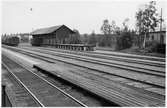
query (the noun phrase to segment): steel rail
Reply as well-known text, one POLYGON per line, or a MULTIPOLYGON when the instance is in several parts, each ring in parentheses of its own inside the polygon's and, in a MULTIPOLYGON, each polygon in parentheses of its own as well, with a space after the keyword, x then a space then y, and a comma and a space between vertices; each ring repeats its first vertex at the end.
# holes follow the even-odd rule
MULTIPOLYGON (((156 66, 160 67, 159 66, 163 67, 165 66, 165 62, 163 62, 155 63, 158 61, 153 61, 149 60, 148 61, 146 60, 138 59, 134 60, 136 59, 128 57, 127 58, 123 57, 118 57, 115 55, 116 56, 111 55, 107 56, 107 55, 98 54, 97 52, 97 54, 94 52, 78 52, 74 51, 62 50, 52 49, 41 47, 43 48, 39 47, 37 48, 39 49, 43 49, 53 51, 63 52, 63 53, 65 52, 66 53, 79 55, 91 57, 96 57, 97 55, 97 58, 107 59, 120 61, 132 63, 144 64, 152 66, 156 66)), ((31 48, 29 47, 22 47, 25 48, 31 48)))
MULTIPOLYGON (((144 73, 150 75, 154 75, 162 77, 165 77, 165 72, 163 71, 156 70, 147 68, 143 68, 136 66, 132 66, 119 63, 115 63, 104 61, 98 60, 91 58, 88 59, 84 57, 77 57, 77 55, 73 54, 69 55, 63 54, 56 54, 56 53, 51 51, 52 50, 49 50, 50 52, 51 53, 47 52, 43 52, 45 51, 49 51, 46 49, 41 48, 43 49, 35 49, 25 48, 33 51, 39 50, 38 51, 40 52, 51 55, 55 56, 59 56, 67 58, 79 60, 85 62, 93 63, 106 66, 119 68, 121 69, 133 71, 140 73, 144 73)), ((63 52, 59 52, 57 53, 62 53, 63 52)), ((24 48, 23 50, 25 50, 24 48)))
POLYGON ((59 56, 67 58, 74 59, 82 61, 87 62, 98 64, 106 66, 114 67, 127 70, 133 71, 137 72, 142 73, 153 75, 164 77, 165 77, 165 72, 155 70, 149 69, 138 67, 127 65, 115 63, 106 62, 98 60, 96 60, 89 58, 89 59, 81 57, 77 57, 77 55, 71 55, 61 54, 57 54, 54 52, 48 53, 50 52, 43 52, 46 50, 41 51, 43 50, 37 49, 28 49, 34 51, 38 50, 38 51, 43 53, 48 54, 55 56, 59 56), (147 70, 145 71, 135 70, 138 69, 147 70), (154 71, 153 73, 149 72, 146 71, 154 71), (120 65, 122 66, 119 66, 120 65))
MULTIPOLYGON (((105 53, 93 51, 88 52, 90 51, 85 52, 88 53, 93 53, 98 54, 111 56, 111 55, 115 56, 119 56, 117 55, 129 58, 134 58, 143 59, 144 58, 146 60, 155 59, 150 61, 163 60, 160 62, 164 62, 165 60, 166 59, 162 57, 150 56, 145 55, 133 54, 118 52, 112 52, 111 50, 111 53, 105 53)), ((64 51, 66 51, 77 52, 73 50, 74 51, 68 50, 60 49, 53 47, 36 47, 39 48, 43 48, 51 50, 58 51, 58 50, 61 51, 59 50, 64 51)), ((25 47, 29 48, 29 46, 23 46, 23 48, 27 48, 25 47)), ((83 53, 85 51, 79 51, 83 53)))
MULTIPOLYGON (((80 55, 81 55, 81 53, 83 54, 84 52, 84 55, 88 55, 91 54, 91 56, 96 56, 96 55, 101 56, 108 57, 106 56, 113 58, 111 57, 116 57, 119 55, 113 54, 100 53, 94 52, 85 52, 81 51, 83 52, 79 52, 69 50, 65 50, 61 49, 62 50, 58 49, 52 49, 54 48, 50 49, 52 48, 40 47, 38 47, 36 48, 49 50, 62 52, 73 53, 80 55)), ((139 60, 141 60, 141 58, 138 58, 134 56, 133 57, 129 56, 120 55, 122 59, 123 58, 124 60, 125 57, 129 58, 133 58, 131 59, 136 58, 137 58, 136 61, 139 60)), ((151 62, 151 61, 155 62, 153 61, 158 62, 155 60, 150 60, 146 59, 145 61, 151 62)), ((160 62, 164 63, 166 61, 157 61, 160 62)), ((25 48, 31 48, 29 47, 22 47, 25 48)), ((150 56, 149 58, 151 58, 150 56)), ((143 63, 143 60, 142 61, 143 63)))
POLYGON ((15 78, 17 82, 21 84, 28 92, 33 98, 34 100, 38 102, 38 103, 41 107, 45 107, 38 99, 26 86, 17 76, 13 73, 11 69, 9 69, 7 65, 3 62, 2 61, 2 65, 6 68, 8 72, 10 72, 11 75, 15 78))

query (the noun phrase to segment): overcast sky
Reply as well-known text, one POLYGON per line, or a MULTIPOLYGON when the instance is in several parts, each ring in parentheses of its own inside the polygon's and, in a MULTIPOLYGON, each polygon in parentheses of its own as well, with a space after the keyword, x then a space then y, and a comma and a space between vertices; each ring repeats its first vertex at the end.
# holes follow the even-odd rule
MULTIPOLYGON (((113 19, 120 28, 125 18, 129 18, 130 19, 129 24, 130 28, 135 28, 135 13, 137 12, 138 8, 145 4, 149 2, 148 0, 145 1, 141 0, 108 1, 97 0, 99 1, 92 0, 94 1, 2 1, 2 33, 15 33, 19 32, 23 33, 30 32, 33 30, 44 27, 48 27, 58 25, 62 25, 62 24, 66 25, 70 28, 73 29, 77 29, 82 34, 87 33, 91 33, 94 29, 95 33, 101 33, 100 28, 102 24, 104 19, 108 19, 111 22, 113 19)), ((165 0, 160 0, 162 1, 157 1, 157 8, 159 13, 161 7, 163 10, 163 17, 167 18, 166 17, 166 10, 165 8, 166 4, 165 0)))

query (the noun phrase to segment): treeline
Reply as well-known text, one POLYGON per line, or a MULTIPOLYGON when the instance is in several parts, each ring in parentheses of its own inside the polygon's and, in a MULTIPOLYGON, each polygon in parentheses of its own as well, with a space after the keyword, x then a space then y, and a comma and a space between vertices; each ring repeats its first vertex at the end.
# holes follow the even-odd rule
POLYGON ((137 36, 135 31, 127 30, 129 31, 120 31, 120 33, 118 34, 94 34, 96 33, 89 34, 85 34, 80 36, 81 42, 84 44, 91 44, 101 47, 109 47, 115 50, 121 50, 126 48, 130 48, 133 44, 136 45, 135 43, 137 42, 137 36))
POLYGON ((102 33, 103 34, 96 34, 94 31, 90 34, 86 34, 80 35, 78 31, 76 29, 77 33, 73 40, 77 41, 76 42, 72 41, 75 43, 89 44, 94 45, 101 47, 107 47, 111 48, 115 50, 121 50, 126 48, 130 48, 133 44, 136 45, 137 45, 138 41, 136 31, 129 29, 128 24, 129 20, 127 17, 123 22, 123 27, 121 28, 117 26, 115 21, 112 21, 110 25, 109 20, 104 20, 102 25, 100 29, 102 33))

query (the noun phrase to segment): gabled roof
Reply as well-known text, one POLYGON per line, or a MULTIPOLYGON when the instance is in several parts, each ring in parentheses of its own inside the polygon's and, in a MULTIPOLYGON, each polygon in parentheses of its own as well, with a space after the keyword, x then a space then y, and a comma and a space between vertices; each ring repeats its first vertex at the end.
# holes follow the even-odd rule
MULTIPOLYGON (((57 25, 59 26, 55 26, 44 28, 38 29, 32 32, 31 34, 34 35, 44 34, 48 34, 53 32, 56 31, 63 26, 65 26, 66 27, 65 25, 57 25)), ((70 30, 73 32, 72 30, 67 27, 69 29, 70 30)))

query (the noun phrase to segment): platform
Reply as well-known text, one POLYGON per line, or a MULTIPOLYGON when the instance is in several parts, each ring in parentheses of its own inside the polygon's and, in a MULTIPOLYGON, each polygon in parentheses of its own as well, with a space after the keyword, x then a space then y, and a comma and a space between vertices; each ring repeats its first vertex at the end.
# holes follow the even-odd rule
POLYGON ((12 51, 4 48, 2 48, 2 54, 6 55, 7 56, 11 59, 19 61, 19 62, 27 65, 28 66, 33 67, 33 64, 44 63, 42 61, 31 57, 27 56, 23 54, 12 51))
POLYGON ((149 93, 144 90, 139 89, 139 91, 136 90, 131 87, 117 83, 109 81, 107 82, 101 82, 94 78, 85 77, 81 75, 77 72, 68 67, 64 67, 56 64, 45 63, 47 64, 35 64, 33 67, 37 69, 51 74, 62 78, 63 79, 68 81, 80 87, 93 93, 110 101, 120 105, 121 106, 163 106, 164 102, 164 101, 163 97, 155 95, 153 95, 149 96, 149 93))

